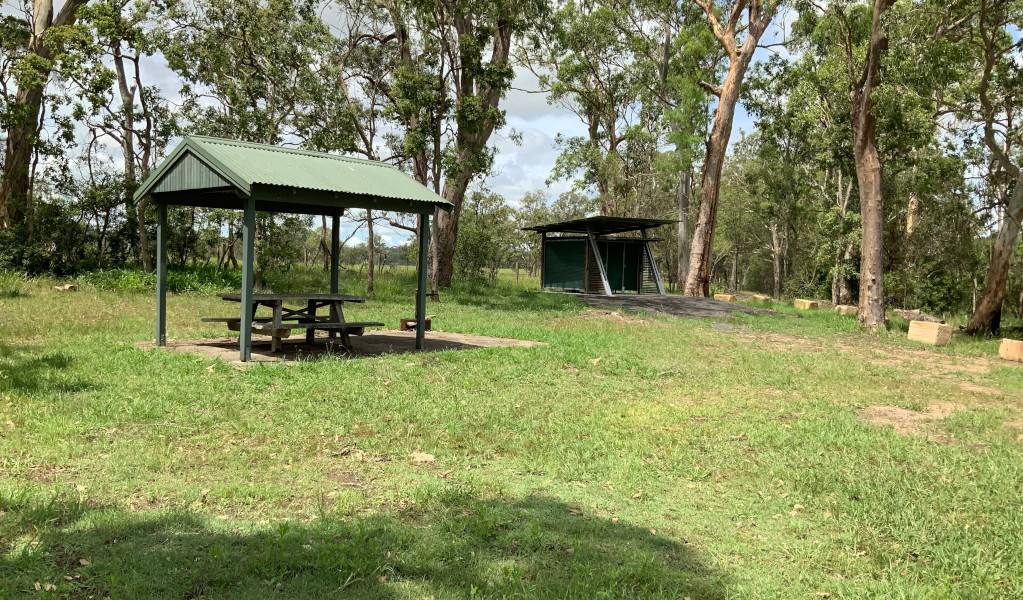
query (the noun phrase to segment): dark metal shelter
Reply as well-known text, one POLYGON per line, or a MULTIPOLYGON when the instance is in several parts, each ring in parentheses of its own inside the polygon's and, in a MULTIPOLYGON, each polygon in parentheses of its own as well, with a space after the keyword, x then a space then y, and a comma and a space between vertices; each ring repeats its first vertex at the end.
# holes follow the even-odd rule
POLYGON ((666 295, 649 242, 660 240, 648 237, 647 231, 662 225, 678 223, 673 220, 598 216, 525 228, 541 234, 541 289, 611 295, 625 293, 666 295), (625 235, 637 232, 639 237, 625 235))
MULTIPOLYGON (((417 324, 425 321, 426 273, 430 216, 438 208, 450 211, 451 203, 390 165, 331 154, 201 136, 187 136, 134 193, 137 200, 149 194, 158 211, 156 256, 157 280, 156 345, 166 346, 167 206, 182 206, 244 210, 240 340, 241 360, 247 361, 251 354, 253 307, 255 214, 260 211, 331 216, 332 222, 330 292, 337 295, 339 280, 339 220, 345 210, 351 208, 419 214, 419 244, 418 287, 415 300, 417 324)), ((416 349, 423 349, 425 327, 416 327, 416 349)))

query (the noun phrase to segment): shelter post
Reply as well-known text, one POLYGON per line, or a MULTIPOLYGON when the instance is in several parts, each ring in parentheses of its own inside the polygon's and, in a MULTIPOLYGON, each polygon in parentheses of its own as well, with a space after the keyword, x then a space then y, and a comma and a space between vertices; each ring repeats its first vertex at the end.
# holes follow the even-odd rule
POLYGON ((339 289, 339 265, 340 243, 340 211, 335 211, 332 215, 331 228, 332 226, 331 239, 331 252, 330 275, 330 292, 336 294, 339 289))
POLYGON ((166 346, 166 326, 167 266, 167 203, 157 202, 156 257, 156 341, 156 346, 166 346))
POLYGON ((418 282, 416 296, 416 338, 415 347, 418 351, 423 349, 425 340, 427 269, 427 262, 429 250, 429 233, 430 223, 429 214, 423 213, 419 219, 419 236, 418 265, 417 270, 418 282))
MULTIPOLYGON (((339 290, 339 273, 340 251, 340 220, 341 210, 335 210, 332 214, 331 226, 332 230, 331 235, 330 283, 330 293, 337 294, 339 290)), ((338 316, 332 304, 331 307, 331 318, 337 320, 338 316)), ((335 338, 338 331, 332 330, 327 333, 330 338, 335 338)))
POLYGON ((254 244, 255 232, 255 200, 252 196, 245 200, 243 224, 243 263, 241 299, 240 348, 240 360, 247 363, 251 356, 251 344, 253 313, 254 262, 255 252, 254 244))

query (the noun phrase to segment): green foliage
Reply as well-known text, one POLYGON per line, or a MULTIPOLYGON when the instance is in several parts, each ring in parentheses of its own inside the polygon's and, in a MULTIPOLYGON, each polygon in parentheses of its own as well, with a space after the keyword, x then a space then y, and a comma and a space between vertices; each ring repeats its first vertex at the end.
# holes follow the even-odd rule
POLYGON ((463 280, 474 282, 485 280, 495 281, 499 269, 509 263, 514 245, 519 237, 513 211, 506 203, 502 196, 480 189, 469 194, 462 211, 454 265, 457 276, 463 280))

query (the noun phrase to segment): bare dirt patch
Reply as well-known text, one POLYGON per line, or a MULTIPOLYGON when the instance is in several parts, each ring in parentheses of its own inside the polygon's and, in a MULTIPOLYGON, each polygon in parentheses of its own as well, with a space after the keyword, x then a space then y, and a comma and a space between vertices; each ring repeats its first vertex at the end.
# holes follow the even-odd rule
POLYGON ((1001 395, 1002 393, 999 389, 992 387, 979 385, 967 382, 964 382, 959 385, 964 391, 992 395, 1001 395))
POLYGON ((913 433, 921 433, 925 431, 928 425, 935 421, 943 419, 964 408, 960 405, 948 402, 940 402, 928 406, 923 412, 895 406, 885 405, 867 407, 860 413, 860 420, 865 423, 877 426, 893 426, 900 435, 907 436, 913 433))

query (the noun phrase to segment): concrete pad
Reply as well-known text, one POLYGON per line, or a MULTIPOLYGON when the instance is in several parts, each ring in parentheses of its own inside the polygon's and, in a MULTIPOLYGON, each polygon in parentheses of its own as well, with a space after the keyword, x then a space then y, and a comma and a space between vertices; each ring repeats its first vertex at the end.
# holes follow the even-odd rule
MULTIPOLYGON (((291 364, 304 360, 314 360, 330 356, 346 359, 366 358, 391 354, 416 353, 503 347, 529 347, 543 344, 542 342, 433 331, 426 334, 424 350, 415 350, 415 331, 404 332, 392 330, 366 332, 363 336, 351 336, 352 351, 345 349, 338 338, 329 338, 327 332, 319 332, 313 344, 306 344, 304 335, 284 340, 280 351, 273 354, 270 350, 270 337, 253 336, 251 362, 280 362, 291 364)), ((232 364, 245 365, 239 361, 238 338, 223 337, 189 340, 169 340, 163 350, 191 353, 212 359, 219 359, 232 364)), ((154 342, 146 341, 135 345, 143 350, 157 348, 154 342)))

